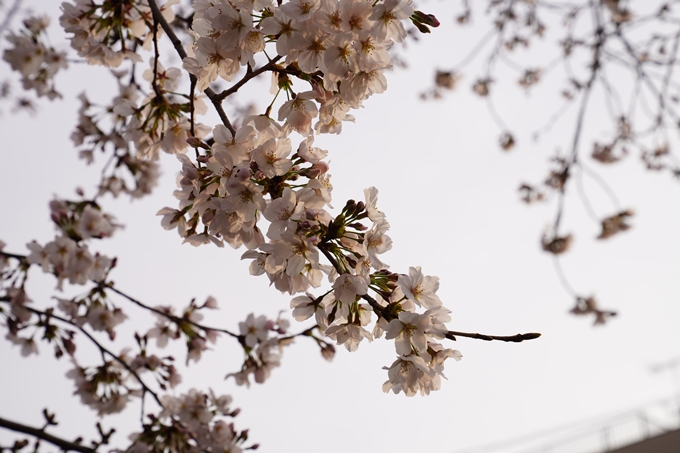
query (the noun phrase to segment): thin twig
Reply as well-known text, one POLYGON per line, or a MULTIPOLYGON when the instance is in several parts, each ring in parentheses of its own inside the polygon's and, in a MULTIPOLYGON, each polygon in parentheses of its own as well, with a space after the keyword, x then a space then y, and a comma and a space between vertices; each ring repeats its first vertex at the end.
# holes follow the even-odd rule
POLYGON ((214 331, 224 333, 235 338, 239 338, 241 336, 225 329, 211 327, 200 324, 183 317, 179 317, 168 313, 153 307, 149 306, 121 291, 116 288, 109 283, 104 285, 102 288, 109 289, 133 303, 145 309, 171 320, 177 324, 187 323, 205 331, 214 331))
POLYGON ((464 58, 455 65, 453 67, 452 71, 456 72, 461 70, 477 57, 478 52, 482 49, 497 32, 495 28, 487 32, 487 33, 464 58))
POLYGON ((559 259, 559 257, 554 255, 553 260, 555 271, 561 284, 566 291, 574 298, 578 297, 578 294, 576 293, 566 277, 566 276, 561 266, 559 259))
POLYGON ((154 16, 153 27, 153 39, 154 55, 153 70, 154 72, 152 82, 152 86, 155 93, 159 101, 164 100, 164 96, 158 85, 158 63, 160 56, 159 57, 158 38, 158 23, 154 16))
POLYGON ((614 191, 606 182, 603 177, 602 177, 586 165, 582 161, 578 163, 578 167, 581 169, 584 174, 588 176, 597 183, 610 200, 616 211, 621 211, 621 205, 614 191))
POLYGON ((296 337, 303 336, 307 336, 312 337, 318 340, 320 340, 312 335, 313 331, 320 328, 321 327, 317 324, 314 325, 298 333, 282 337, 278 340, 287 340, 292 339, 296 337))
POLYGON ((494 340, 508 342, 521 342, 538 338, 542 335, 539 333, 532 333, 518 334, 511 336, 503 336, 489 335, 474 333, 452 331, 448 331, 445 336, 448 339, 455 341, 457 336, 478 339, 486 341, 492 341, 494 340))
MULTIPOLYGON (((591 65, 591 75, 585 86, 577 119, 571 149, 571 161, 569 165, 576 165, 579 161, 578 157, 579 143, 585 116, 586 109, 594 83, 597 79, 601 67, 600 54, 601 48, 605 40, 605 34, 599 19, 599 15, 594 13, 596 18, 597 30, 596 29, 597 40, 593 47, 593 57, 591 65)), ((566 186, 567 180, 559 190, 558 199, 558 207, 553 228, 554 236, 557 237, 559 232, 559 228, 563 214, 564 204, 564 200, 566 193, 566 186)), ((596 7, 591 0, 591 9, 596 7)))
POLYGON ((576 189, 582 204, 584 207, 588 216, 596 223, 599 224, 601 220, 597 214, 591 202, 586 193, 583 182, 583 170, 575 175, 576 179, 576 189))
POLYGON ((241 80, 228 89, 225 90, 216 95, 216 99, 222 100, 238 91, 242 86, 250 80, 256 77, 262 73, 273 69, 278 61, 283 57, 278 55, 276 57, 263 66, 254 71, 247 72, 241 80))
POLYGON ((65 452, 71 451, 75 451, 83 453, 97 453, 96 449, 91 448, 84 446, 79 443, 65 440, 47 433, 44 430, 35 428, 15 422, 0 417, 0 426, 12 431, 27 434, 50 443, 58 447, 65 452))
MULTIPOLYGON (((456 340, 455 336, 460 336, 490 341, 494 340, 510 342, 519 342, 534 339, 540 337, 540 333, 519 334, 514 336, 498 336, 475 333, 458 332, 454 331, 449 331, 445 337, 452 340, 456 340)), ((359 296, 364 300, 367 301, 377 315, 387 321, 395 320, 395 316, 389 311, 388 307, 384 307, 378 303, 375 299, 367 294, 359 296)), ((320 247, 320 249, 327 259, 331 262, 338 272, 341 272, 337 261, 325 247, 320 247)))

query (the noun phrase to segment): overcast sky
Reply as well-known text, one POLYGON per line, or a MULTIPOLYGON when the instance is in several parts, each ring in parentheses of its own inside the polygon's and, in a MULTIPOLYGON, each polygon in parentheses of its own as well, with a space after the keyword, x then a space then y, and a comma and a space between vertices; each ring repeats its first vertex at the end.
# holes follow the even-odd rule
MULTIPOLYGON (((335 208, 351 198, 362 199, 363 189, 373 185, 380 190, 380 209, 388 216, 394 247, 384 258, 394 272, 406 273, 409 266, 421 266, 426 274, 440 276, 439 296, 453 312, 450 329, 508 336, 520 332, 542 332, 542 338, 519 345, 463 339, 449 346, 461 350, 463 361, 447 363, 443 388, 427 397, 383 394, 380 388, 395 357, 392 343, 379 339, 350 354, 341 346, 332 364, 323 360, 314 344, 301 338, 284 351, 282 364, 265 384, 244 388, 223 377, 241 366, 241 351, 225 337, 196 366, 187 370, 180 392, 192 387, 231 394, 242 411, 235 421, 238 429, 250 428, 250 439, 261 444, 260 452, 426 451, 448 453, 621 411, 674 395, 670 373, 652 374, 649 366, 680 356, 680 213, 680 183, 665 175, 647 172, 635 153, 615 167, 591 166, 611 185, 623 207, 635 210, 634 228, 607 241, 596 241, 600 226, 589 219, 576 193, 567 196, 564 226, 576 236, 573 248, 560 262, 576 291, 596 296, 603 306, 620 312, 607 326, 592 327, 592 320, 567 314, 574 302, 556 277, 552 257, 540 251, 540 237, 554 216, 555 203, 527 207, 518 199, 518 184, 543 180, 555 150, 567 151, 574 125, 572 112, 537 142, 531 136, 557 108, 560 76, 528 94, 516 88, 517 74, 502 70, 497 84, 496 105, 499 113, 517 133, 517 147, 505 154, 496 144, 501 131, 491 120, 485 104, 470 89, 480 66, 471 65, 457 90, 438 102, 422 102, 417 94, 429 87, 434 70, 458 62, 487 29, 481 18, 464 31, 456 27, 446 3, 428 2, 426 12, 436 12, 443 25, 401 53, 410 66, 388 74, 388 92, 369 98, 354 124, 346 123, 340 136, 318 136, 314 144, 329 150, 335 208)), ((289 296, 282 296, 261 277, 251 277, 239 250, 184 246, 176 233, 162 230, 156 211, 176 204, 172 195, 179 166, 175 158, 164 154, 162 180, 152 196, 138 201, 103 199, 102 206, 126 226, 111 239, 90 246, 119 260, 111 276, 121 289, 151 305, 185 306, 194 296, 200 301, 212 294, 221 307, 208 321, 234 331, 249 312, 275 317, 280 310, 288 313, 289 296)), ((116 84, 103 68, 74 63, 56 82, 65 99, 41 103, 37 115, 11 114, 5 107, 0 125, 4 140, 0 178, 1 237, 10 252, 25 253, 28 241, 48 242, 54 236, 47 205, 54 196, 73 198, 76 185, 91 195, 104 159, 87 168, 78 158, 70 139, 79 106, 74 98, 84 89, 94 101, 108 102, 116 84)), ((44 406, 56 412, 61 424, 54 432, 68 438, 92 432, 96 414, 79 404, 64 373, 73 366, 65 358, 57 362, 46 346, 37 357, 24 358, 5 341, 0 343, 0 416, 38 427, 44 406)), ((591 141, 611 130, 597 92, 587 117, 582 153, 587 156, 591 141)), ((54 294, 54 278, 31 271, 28 289, 37 307, 47 305, 54 294)), ((138 425, 138 403, 123 414, 103 419, 104 426, 122 427, 114 442, 119 446, 138 425)), ((130 318, 119 333, 119 348, 132 344, 130 333, 147 329, 151 318, 129 307, 130 318)), ((585 189, 601 217, 616 213, 594 180, 584 179, 585 189)), ((269 80, 263 78, 237 99, 244 104, 251 100, 263 111, 269 99, 255 94, 268 88, 269 80)), ((58 25, 57 2, 35 0, 24 2, 50 14, 58 25)), ((544 62, 558 36, 547 35, 546 45, 530 49, 544 62)), ((64 49, 68 46, 58 26, 51 31, 53 45, 64 49)), ((6 445, 13 436, 0 429, 0 444, 6 445)), ((185 353, 179 348, 170 351, 183 363, 185 353)), ((308 325, 291 321, 294 333, 308 325)), ((77 295, 78 288, 66 287, 66 295, 77 295)), ((9 75, 9 68, 3 64, 0 74, 9 75)), ((82 350, 82 362, 93 351, 82 350)))

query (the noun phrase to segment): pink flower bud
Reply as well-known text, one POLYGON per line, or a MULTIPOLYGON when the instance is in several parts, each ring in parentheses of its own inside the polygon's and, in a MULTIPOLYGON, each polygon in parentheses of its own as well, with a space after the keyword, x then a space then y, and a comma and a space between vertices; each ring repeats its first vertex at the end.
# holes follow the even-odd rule
POLYGON ((320 172, 319 174, 325 174, 329 169, 329 167, 327 163, 321 161, 314 164, 311 168, 316 170, 320 172))

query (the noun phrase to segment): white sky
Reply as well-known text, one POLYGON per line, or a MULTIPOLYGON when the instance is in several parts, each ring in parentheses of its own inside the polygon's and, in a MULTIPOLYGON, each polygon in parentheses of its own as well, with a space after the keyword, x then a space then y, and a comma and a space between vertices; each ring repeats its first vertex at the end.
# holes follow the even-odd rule
MULTIPOLYGON (((575 192, 568 197, 564 226, 576 236, 574 246, 561 262, 574 287, 583 295, 595 294, 603 306, 620 312, 606 327, 593 328, 591 319, 568 315, 573 302, 559 284, 550 256, 540 251, 539 238, 555 213, 554 204, 526 207, 515 192, 522 181, 535 182, 545 178, 548 158, 558 149, 567 150, 573 128, 573 116, 568 116, 538 143, 530 138, 554 109, 558 84, 549 82, 527 95, 513 87, 518 76, 512 73, 497 82, 497 110, 518 133, 518 146, 507 155, 497 148, 499 130, 491 121, 483 103, 469 90, 479 67, 472 65, 456 92, 439 102, 420 102, 417 93, 429 87, 434 69, 456 63, 486 30, 481 21, 465 32, 453 27, 452 13, 437 2, 428 2, 426 12, 436 11, 443 25, 404 54, 411 68, 388 73, 389 91, 370 99, 340 136, 317 137, 315 144, 330 151, 334 206, 363 197, 362 189, 374 185, 380 190, 380 207, 390 222, 394 248, 384 259, 396 273, 420 264, 426 274, 440 276, 440 297, 453 312, 450 329, 501 335, 538 331, 542 338, 519 345, 463 339, 452 345, 463 353, 463 361, 448 363, 443 389, 424 398, 381 393, 387 374, 380 367, 391 364, 395 356, 392 343, 380 339, 351 354, 340 347, 333 363, 325 362, 312 342, 301 339, 285 350, 282 364, 265 384, 242 389, 223 377, 241 366, 241 352, 225 337, 197 365, 186 372, 182 392, 191 387, 231 394, 242 411, 235 421, 237 429, 250 428, 250 440, 261 443, 260 452, 325 451, 451 452, 633 407, 674 393, 669 376, 651 374, 650 365, 680 355, 680 246, 679 183, 664 175, 646 172, 636 154, 621 164, 605 168, 592 164, 614 189, 623 207, 635 209, 634 229, 601 243, 595 240, 600 227, 589 220, 575 192)), ((179 167, 172 156, 163 156, 163 177, 152 196, 139 201, 105 199, 102 206, 126 226, 113 239, 90 245, 92 249, 119 258, 112 278, 121 289, 151 305, 166 304, 182 307, 192 298, 216 297, 221 306, 208 323, 232 329, 249 313, 273 315, 287 309, 290 298, 267 286, 265 278, 250 277, 238 250, 183 246, 176 233, 163 230, 154 212, 165 206, 174 206, 174 179, 179 167)), ((42 104, 36 117, 4 111, 0 126, 4 142, 0 170, 0 207, 4 221, 0 234, 10 252, 25 253, 25 244, 34 238, 43 244, 53 237, 47 204, 54 195, 73 198, 76 184, 91 194, 104 159, 89 168, 79 161, 69 138, 77 115, 76 95, 85 89, 92 100, 108 101, 116 81, 101 68, 72 63, 68 73, 57 80, 65 100, 42 104)), ((61 425, 53 432, 67 438, 91 432, 97 416, 71 396, 74 385, 63 377, 70 365, 66 359, 56 361, 48 347, 41 347, 41 355, 25 359, 5 341, 0 344, 0 416, 38 426, 44 406, 56 412, 61 425)), ((610 127, 596 93, 588 119, 582 155, 589 154, 589 138, 605 136, 610 127)), ((54 293, 54 278, 31 271, 28 289, 37 306, 45 306, 54 293)), ((103 425, 120 427, 116 446, 138 425, 139 405, 134 403, 126 413, 104 419, 103 425)), ((125 340, 132 331, 148 329, 151 318, 128 307, 130 318, 118 336, 125 340)), ((615 213, 593 181, 585 180, 586 190, 602 217, 615 213)), ((34 0, 27 3, 57 19, 57 2, 34 0)), ((55 46, 66 49, 63 33, 55 26, 51 35, 55 46)), ((0 444, 9 444, 9 432, 0 429, 0 444)), ((179 347, 173 353, 181 364, 185 355, 179 347)), ((292 322, 292 331, 301 331, 308 325, 292 322)), ((262 79, 255 87, 263 91, 270 81, 262 79)), ((5 64, 0 67, 2 78, 10 72, 5 64)), ((263 110, 267 97, 255 99, 263 110)))

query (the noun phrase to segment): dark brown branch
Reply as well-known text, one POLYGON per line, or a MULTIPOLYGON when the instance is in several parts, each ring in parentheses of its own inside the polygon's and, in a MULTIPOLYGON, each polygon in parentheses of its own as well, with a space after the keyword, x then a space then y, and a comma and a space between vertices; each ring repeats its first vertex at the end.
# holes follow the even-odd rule
POLYGON ((294 338, 298 336, 311 336, 311 334, 315 329, 319 328, 318 324, 315 324, 315 325, 308 328, 296 334, 291 335, 281 338, 284 339, 290 339, 294 338))
POLYGON ((0 255, 3 256, 16 259, 20 261, 24 261, 27 257, 28 256, 15 254, 0 251, 0 255))
POLYGON ((158 61, 160 57, 159 55, 158 40, 158 23, 154 17, 153 26, 153 36, 154 58, 153 69, 154 73, 153 75, 152 86, 157 98, 161 101, 165 100, 164 96, 158 85, 158 61))
MULTIPOLYGON (((186 51, 184 50, 182 42, 177 36, 172 28, 163 16, 155 0, 148 0, 148 3, 153 15, 154 20, 159 23, 170 39, 176 51, 183 60, 187 57, 186 51)), ((230 122, 221 104, 221 100, 217 94, 209 87, 204 90, 204 92, 211 101, 217 112, 222 122, 233 135, 235 135, 235 130, 233 126, 230 122)), ((190 79, 194 84, 196 81, 196 77, 192 74, 190 74, 190 79)))
POLYGON ((0 417, 0 426, 12 431, 27 434, 53 444, 66 452, 71 451, 75 451, 83 453, 96 453, 97 449, 90 448, 80 444, 80 443, 68 441, 47 433, 44 430, 35 428, 11 421, 0 417))
POLYGON ((448 331, 445 337, 456 342, 456 336, 478 339, 486 341, 492 341, 494 340, 508 342, 520 342, 535 339, 540 337, 541 333, 533 333, 519 334, 512 336, 502 336, 488 335, 476 333, 472 333, 452 331, 448 331))
POLYGON ((277 55, 277 56, 265 65, 261 67, 254 71, 248 71, 241 80, 228 89, 227 89, 216 95, 216 99, 222 100, 238 91, 242 86, 250 80, 265 72, 274 68, 276 64, 282 57, 277 55))
POLYGON ((164 317, 178 324, 185 323, 192 325, 205 331, 214 331, 224 333, 235 338, 240 338, 240 335, 238 335, 225 329, 209 327, 195 322, 183 317, 179 317, 149 306, 134 298, 126 294, 114 287, 110 283, 103 286, 103 288, 109 289, 140 307, 164 317))
MULTIPOLYGON (((196 137, 195 128, 195 98, 196 80, 194 79, 190 81, 190 95, 189 99, 190 113, 190 133, 191 137, 196 137)), ((200 161, 197 160, 200 155, 198 146, 194 146, 196 156, 198 165, 200 166, 200 161)))
POLYGON ((391 321, 395 317, 390 314, 386 307, 381 306, 376 300, 367 294, 361 296, 362 299, 368 302, 373 309, 373 311, 381 317, 386 319, 387 321, 391 321))
POLYGON ((341 273, 342 271, 337 260, 335 258, 325 246, 323 245, 326 245, 322 243, 318 248, 322 253, 329 261, 338 272, 341 273))
POLYGON ((298 333, 279 338, 279 341, 284 340, 294 339, 295 337, 304 336, 311 337, 317 340, 318 341, 323 341, 313 335, 313 331, 320 328, 318 324, 314 324, 314 325, 298 333))
MULTIPOLYGON (((132 297, 114 287, 110 284, 103 285, 102 288, 107 288, 137 305, 152 312, 167 318, 176 323, 187 323, 206 331, 214 331, 224 333, 235 338, 239 338, 239 335, 225 329, 210 327, 192 321, 188 319, 169 314, 161 310, 151 307, 132 297)), ((13 254, 0 251, 0 255, 24 261, 27 256, 13 254)), ((49 315, 54 318, 68 323, 69 321, 54 315, 49 315)), ((11 301, 8 297, 6 298, 0 298, 0 301, 11 301)), ((28 308, 38 313, 42 314, 44 313, 28 308)))
MULTIPOLYGON (((445 337, 451 340, 456 340, 455 336, 459 336, 491 341, 493 340, 509 342, 520 342, 537 338, 542 335, 539 333, 518 334, 513 336, 501 336, 487 335, 476 333, 471 333, 452 331, 448 331, 445 337)), ((397 317, 390 312, 389 307, 383 307, 372 297, 367 294, 360 296, 363 300, 367 301, 377 315, 389 321, 397 317)), ((337 261, 325 247, 319 247, 322 252, 338 271, 340 271, 337 261)))

